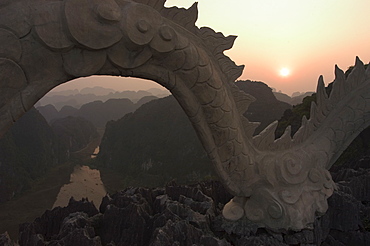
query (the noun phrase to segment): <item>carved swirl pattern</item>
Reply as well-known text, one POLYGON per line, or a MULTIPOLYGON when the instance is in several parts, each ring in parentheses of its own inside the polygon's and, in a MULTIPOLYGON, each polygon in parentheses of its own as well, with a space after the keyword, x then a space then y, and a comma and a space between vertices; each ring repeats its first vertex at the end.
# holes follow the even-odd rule
POLYGON ((319 167, 315 161, 302 150, 297 149, 294 153, 284 153, 278 158, 267 155, 262 158, 259 172, 262 178, 252 186, 252 193, 248 195, 244 208, 245 216, 250 220, 261 225, 273 228, 280 227, 288 229, 298 229, 308 227, 314 220, 315 214, 323 214, 327 209, 327 203, 326 199, 332 194, 335 186, 330 174, 326 169, 319 167))

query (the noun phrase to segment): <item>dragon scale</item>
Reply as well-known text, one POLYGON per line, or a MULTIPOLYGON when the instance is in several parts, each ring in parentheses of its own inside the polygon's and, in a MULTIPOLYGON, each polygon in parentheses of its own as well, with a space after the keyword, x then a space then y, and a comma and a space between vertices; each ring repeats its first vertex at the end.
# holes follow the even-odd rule
POLYGON ((237 220, 245 217, 261 226, 299 230, 310 226, 317 215, 327 211, 327 199, 333 192, 335 185, 328 170, 341 153, 361 130, 369 125, 370 71, 365 69, 361 61, 357 58, 355 68, 347 79, 338 67, 332 92, 327 96, 322 78, 318 79, 317 104, 312 104, 310 120, 304 118, 302 126, 292 139, 288 128, 281 138, 275 140, 274 133, 278 122, 273 123, 258 135, 252 136, 257 123, 248 121, 243 115, 254 98, 240 91, 233 82, 242 74, 243 66, 238 66, 222 53, 233 46, 235 36, 226 37, 206 27, 198 29, 195 25, 198 13, 196 3, 190 9, 168 8, 164 7, 165 0, 0 0, 0 136, 44 95, 54 87, 79 77, 94 75, 106 75, 143 78, 155 81, 170 90, 186 113, 223 183, 235 197, 224 207, 223 214, 226 219, 237 220))

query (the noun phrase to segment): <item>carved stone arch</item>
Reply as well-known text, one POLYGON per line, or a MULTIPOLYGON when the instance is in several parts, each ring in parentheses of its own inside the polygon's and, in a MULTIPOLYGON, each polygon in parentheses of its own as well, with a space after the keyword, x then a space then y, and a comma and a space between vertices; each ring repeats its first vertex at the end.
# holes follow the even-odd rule
POLYGON ((344 78, 344 72, 336 68, 336 82, 330 97, 326 93, 322 79, 318 80, 318 103, 312 105, 310 120, 304 119, 302 126, 292 140, 288 128, 280 139, 275 140, 273 135, 278 123, 273 123, 257 136, 251 136, 258 124, 249 121, 242 116, 254 98, 243 93, 233 83, 242 74, 243 66, 238 66, 222 53, 233 46, 235 36, 226 37, 206 27, 198 29, 195 25, 197 14, 197 4, 188 9, 164 8, 164 0, 18 0, 0 2, 0 136, 23 114, 51 89, 58 85, 79 77, 94 75, 107 75, 150 79, 169 89, 187 114, 224 185, 236 196, 224 207, 224 217, 235 220, 245 217, 261 226, 290 229, 301 229, 313 222, 316 214, 325 212, 327 208, 326 200, 333 192, 335 185, 327 170, 359 131, 370 124, 370 118, 366 116, 370 109, 370 102, 365 101, 370 97, 370 68, 366 71, 358 58, 355 68, 348 78, 344 78))

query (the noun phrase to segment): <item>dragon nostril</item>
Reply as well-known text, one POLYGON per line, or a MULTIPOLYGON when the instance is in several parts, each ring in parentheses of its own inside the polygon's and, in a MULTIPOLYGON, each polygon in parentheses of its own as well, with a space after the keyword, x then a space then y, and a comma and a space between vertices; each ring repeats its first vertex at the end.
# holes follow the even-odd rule
POLYGON ((137 29, 142 33, 146 33, 151 27, 149 23, 145 20, 139 20, 136 25, 137 29))

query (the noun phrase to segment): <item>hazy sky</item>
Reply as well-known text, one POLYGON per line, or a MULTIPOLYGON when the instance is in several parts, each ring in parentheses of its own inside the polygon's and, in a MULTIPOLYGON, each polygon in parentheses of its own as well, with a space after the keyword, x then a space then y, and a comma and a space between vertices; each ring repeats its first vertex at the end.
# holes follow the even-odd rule
MULTIPOLYGON (((198 27, 207 26, 225 35, 237 35, 238 37, 233 48, 225 53, 239 65, 244 64, 245 68, 241 79, 248 79, 266 82, 270 86, 289 94, 298 91, 313 91, 316 87, 317 80, 320 74, 324 75, 326 84, 333 80, 333 71, 335 63, 344 70, 354 63, 355 56, 359 56, 364 63, 368 63, 370 59, 370 34, 369 26, 370 20, 370 0, 364 0, 252 0, 198 0, 199 17, 196 23, 198 27), (284 77, 279 72, 283 68, 289 69, 290 74, 284 77)), ((195 1, 190 0, 167 0, 166 6, 190 7, 195 1)), ((115 79, 112 87, 123 85, 120 89, 135 89, 135 83, 123 83, 119 80, 115 79)), ((152 87, 158 87, 153 82, 135 81, 141 86, 137 89, 143 89, 147 86, 152 87)), ((83 79, 88 86, 95 85, 97 82, 89 83, 89 79, 83 79)), ((109 82, 105 81, 107 87, 109 82)))

